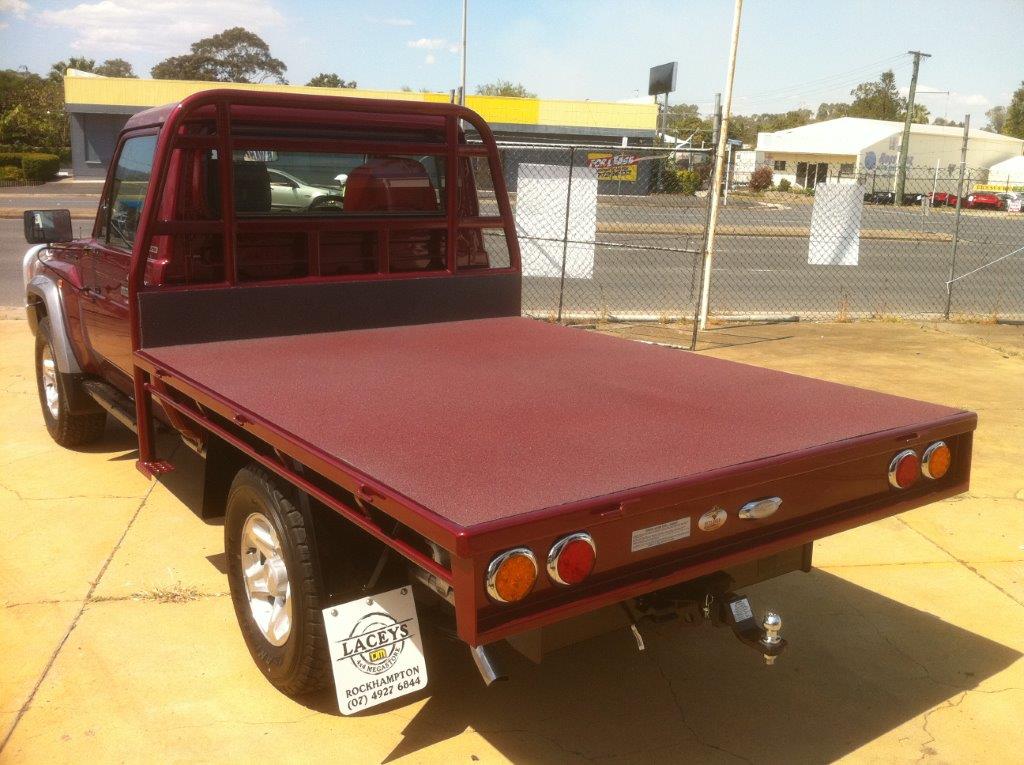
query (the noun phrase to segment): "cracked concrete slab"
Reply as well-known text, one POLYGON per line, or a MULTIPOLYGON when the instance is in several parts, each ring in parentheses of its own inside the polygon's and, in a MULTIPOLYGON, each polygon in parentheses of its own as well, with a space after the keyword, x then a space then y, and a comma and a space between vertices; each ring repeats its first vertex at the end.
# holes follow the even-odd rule
POLYGON ((0 755, 5 763, 68 760, 235 760, 260 755, 285 760, 314 755, 358 761, 590 761, 698 762, 947 761, 1011 761, 1024 747, 1019 715, 1024 685, 1023 502, 1014 495, 1024 488, 1015 461, 1024 419, 1024 356, 1015 352, 1014 333, 964 332, 890 323, 731 328, 713 355, 973 408, 981 414, 971 494, 825 539, 815 547, 815 572, 782 577, 747 590, 756 609, 779 608, 792 649, 770 670, 729 635, 711 628, 643 627, 648 650, 639 655, 629 635, 611 634, 565 649, 537 666, 510 654, 511 682, 484 689, 462 646, 433 636, 427 642, 431 682, 427 692, 369 714, 341 718, 331 692, 294 702, 275 691, 256 670, 239 635, 221 568, 221 527, 198 517, 198 462, 186 449, 178 452, 179 470, 159 484, 147 484, 132 467, 132 438, 115 427, 93 452, 66 452, 51 445, 39 420, 25 323, 0 322, 0 415, 17 425, 0 439, 0 519, 17 549, 0 570, 0 586, 16 589, 30 604, 0 603, 0 732, 22 714, 0 755))

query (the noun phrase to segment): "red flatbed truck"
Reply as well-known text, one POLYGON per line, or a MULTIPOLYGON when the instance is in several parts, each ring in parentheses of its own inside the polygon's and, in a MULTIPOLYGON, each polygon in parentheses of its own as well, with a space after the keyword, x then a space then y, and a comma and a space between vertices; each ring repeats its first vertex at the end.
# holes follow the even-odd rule
MULTIPOLYGON (((171 430, 206 459, 203 513, 224 516, 229 583, 239 623, 256 664, 277 687, 293 694, 326 684, 339 661, 324 623, 344 605, 399 587, 467 643, 488 683, 500 674, 488 647, 504 638, 533 659, 570 638, 630 626, 641 648, 644 621, 678 618, 726 625, 770 663, 785 646, 775 613, 759 620, 735 589, 791 571, 809 569, 813 540, 967 490, 976 415, 968 412, 521 318, 521 276, 516 231, 493 136, 481 117, 461 106, 213 90, 131 117, 119 141, 91 238, 72 241, 66 211, 27 211, 26 295, 44 420, 57 441, 70 447, 100 437, 109 414, 138 432, 140 470, 150 477, 173 468, 157 451, 155 429, 171 430), (289 203, 298 187, 320 189, 302 207, 289 203), (478 189, 492 190, 497 209, 483 215, 478 189)), ((371 641, 352 662, 370 675, 395 661, 405 621, 385 616, 348 634, 371 641)))

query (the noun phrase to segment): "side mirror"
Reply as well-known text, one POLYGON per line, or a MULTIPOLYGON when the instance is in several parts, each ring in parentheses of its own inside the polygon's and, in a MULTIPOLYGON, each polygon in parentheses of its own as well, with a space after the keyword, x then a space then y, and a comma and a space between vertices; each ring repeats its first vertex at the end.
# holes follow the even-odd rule
POLYGON ((23 222, 25 239, 30 244, 45 244, 69 242, 74 239, 71 220, 70 211, 66 209, 57 209, 53 210, 31 210, 23 212, 23 222))

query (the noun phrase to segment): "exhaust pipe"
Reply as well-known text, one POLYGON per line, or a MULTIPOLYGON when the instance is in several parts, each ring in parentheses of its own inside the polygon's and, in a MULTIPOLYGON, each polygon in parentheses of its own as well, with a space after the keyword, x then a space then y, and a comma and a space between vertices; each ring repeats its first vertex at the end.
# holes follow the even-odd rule
POLYGON ((471 647, 470 651, 475 664, 486 686, 490 686, 494 683, 500 681, 506 681, 508 678, 486 646, 482 646, 471 647))

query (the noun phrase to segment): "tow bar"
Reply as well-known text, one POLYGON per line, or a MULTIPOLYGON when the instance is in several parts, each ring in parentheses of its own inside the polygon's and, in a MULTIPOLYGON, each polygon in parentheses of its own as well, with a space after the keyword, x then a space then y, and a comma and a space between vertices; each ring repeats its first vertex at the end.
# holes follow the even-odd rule
POLYGON ((719 613, 722 621, 730 627, 741 642, 761 653, 766 665, 771 666, 786 647, 787 641, 780 636, 782 621, 780 615, 772 611, 767 611, 760 626, 754 617, 749 601, 745 596, 730 594, 723 599, 719 613))
POLYGON ((748 598, 723 588, 712 587, 698 596, 701 590, 678 588, 669 589, 636 599, 633 603, 640 615, 638 617, 628 605, 622 604, 630 618, 630 628, 640 651, 644 651, 644 643, 637 624, 646 621, 661 623, 679 619, 685 624, 693 626, 709 621, 716 626, 728 626, 741 642, 761 654, 766 665, 771 666, 786 647, 787 641, 781 637, 782 620, 779 614, 771 610, 767 611, 760 623, 756 620, 748 598))

